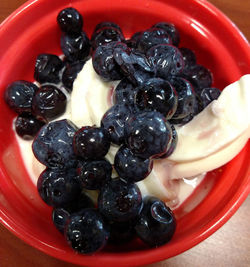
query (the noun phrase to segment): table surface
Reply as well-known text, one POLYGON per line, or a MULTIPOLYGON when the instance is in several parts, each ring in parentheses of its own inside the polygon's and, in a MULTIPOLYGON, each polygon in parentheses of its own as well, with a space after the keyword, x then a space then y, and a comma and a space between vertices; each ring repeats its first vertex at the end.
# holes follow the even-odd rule
MULTIPOLYGON (((229 266, 238 267, 250 266, 250 229, 249 225, 250 217, 250 195, 236 213, 226 224, 210 237, 195 247, 173 258, 147 266, 153 267, 174 266, 179 267, 194 266, 229 266)), ((77 265, 65 263, 51 257, 31 247, 15 236, 0 224, 0 267, 28 267, 32 266, 43 267, 43 266, 54 267, 58 266, 63 267, 72 267, 77 265)), ((250 0, 211 0, 209 1, 223 11, 238 27, 250 41, 250 0)), ((4 20, 9 14, 26 1, 24 0, 0 0, 0 22, 4 20)))

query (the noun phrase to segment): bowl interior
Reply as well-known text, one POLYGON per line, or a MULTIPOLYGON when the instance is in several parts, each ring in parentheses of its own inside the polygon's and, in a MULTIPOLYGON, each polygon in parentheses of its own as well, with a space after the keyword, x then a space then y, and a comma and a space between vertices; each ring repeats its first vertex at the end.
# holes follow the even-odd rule
POLYGON ((245 198, 250 190, 249 185, 250 162, 249 158, 250 146, 249 142, 237 157, 225 166, 208 174, 203 182, 194 193, 180 208, 175 211, 178 221, 177 231, 172 241, 168 244, 156 249, 148 249, 137 240, 132 244, 118 248, 109 247, 94 257, 90 256, 76 255, 67 245, 63 238, 54 227, 51 220, 51 209, 43 203, 23 164, 13 129, 13 119, 16 115, 7 107, 3 100, 3 92, 7 85, 13 81, 22 79, 33 81, 33 74, 36 57, 39 53, 53 53, 58 55, 62 54, 60 47, 60 32, 56 22, 56 17, 59 11, 68 6, 73 6, 82 13, 84 20, 84 29, 90 37, 96 24, 104 20, 114 21, 120 25, 126 37, 130 37, 135 32, 148 28, 156 22, 165 21, 173 22, 180 31, 181 40, 180 47, 187 47, 195 51, 198 62, 211 70, 214 76, 214 86, 222 89, 227 85, 240 78, 243 74, 250 73, 250 63, 249 46, 246 40, 227 18, 212 6, 203 1, 189 0, 167 1, 162 0, 142 1, 137 0, 117 1, 86 0, 82 1, 54 0, 56 1, 41 0, 28 2, 8 19, 4 23, 0 29, 1 52, 0 63, 0 84, 1 96, 0 100, 2 109, 0 117, 0 169, 1 173, 0 186, 0 220, 10 229, 21 238, 30 244, 53 256, 78 264, 96 265, 101 264, 110 266, 119 264, 122 256, 123 264, 144 264, 164 259, 175 255, 193 246, 211 234, 227 220, 239 206, 245 198))

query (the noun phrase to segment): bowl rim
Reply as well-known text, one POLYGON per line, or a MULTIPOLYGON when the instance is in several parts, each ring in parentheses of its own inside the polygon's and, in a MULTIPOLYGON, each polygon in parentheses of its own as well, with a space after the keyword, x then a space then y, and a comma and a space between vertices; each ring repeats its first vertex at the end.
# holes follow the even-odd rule
MULTIPOLYGON (((204 231, 185 241, 182 248, 175 247, 169 252, 171 258, 191 248, 207 238, 216 231, 228 221, 238 209, 250 193, 250 159, 248 167, 244 172, 246 175, 247 186, 243 188, 241 186, 237 192, 220 213, 220 218, 215 217, 210 223, 203 227, 204 231)), ((69 259, 67 254, 62 255, 60 250, 57 250, 48 246, 35 237, 31 235, 6 213, 5 209, 0 205, 0 223, 3 225, 15 235, 26 243, 39 250, 51 256, 67 262, 78 264, 84 264, 77 261, 73 261, 69 259)), ((234 34, 240 37, 239 40, 239 44, 244 51, 249 53, 249 42, 243 34, 231 20, 215 6, 206 0, 186 0, 192 3, 197 3, 207 9, 208 11, 217 15, 217 19, 234 34)), ((153 250, 148 250, 146 254, 145 251, 136 251, 136 253, 131 253, 129 259, 124 259, 124 266, 133 263, 133 266, 144 264, 148 264, 157 261, 164 260, 164 246, 153 250)), ((0 39, 2 33, 5 32, 10 24, 14 23, 17 16, 22 16, 22 12, 33 8, 37 5, 39 5, 49 0, 29 0, 22 5, 6 18, 0 25, 0 39)), ((91 259, 92 256, 82 256, 82 260, 83 262, 85 257, 89 266, 97 266, 101 264, 104 266, 110 266, 110 262, 113 262, 116 255, 117 259, 122 255, 120 253, 111 255, 106 255, 105 259, 103 254, 96 260, 91 259)), ((250 140, 246 143, 244 150, 250 150, 250 140)), ((3 176, 3 172, 0 167, 0 176, 3 176)))

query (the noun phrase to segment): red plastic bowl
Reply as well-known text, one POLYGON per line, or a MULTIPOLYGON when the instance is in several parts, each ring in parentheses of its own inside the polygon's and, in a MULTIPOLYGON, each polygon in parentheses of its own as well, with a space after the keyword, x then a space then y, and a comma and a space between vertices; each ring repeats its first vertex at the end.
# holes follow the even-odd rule
POLYGON ((46 52, 60 54, 60 32, 56 23, 56 17, 59 11, 68 6, 72 6, 80 10, 84 18, 84 28, 90 36, 96 23, 105 20, 116 21, 122 28, 126 36, 130 36, 134 32, 144 29, 159 21, 169 21, 174 23, 180 31, 181 37, 181 45, 193 49, 196 53, 199 63, 203 64, 214 73, 214 86, 222 88, 238 79, 243 75, 250 72, 250 48, 247 41, 236 27, 218 10, 206 1, 198 0, 153 0, 149 1, 133 0, 120 1, 86 0, 35 0, 29 1, 15 12, 1 25, 0 32, 1 55, 0 60, 0 85, 1 95, 0 102, 1 106, 0 123, 0 221, 15 234, 29 244, 54 257, 77 264, 103 266, 140 265, 162 260, 178 254, 190 248, 205 239, 220 227, 230 218, 247 196, 250 191, 250 141, 244 148, 238 156, 224 167, 208 174, 205 180, 188 201, 175 211, 178 221, 177 231, 170 243, 156 249, 147 248, 138 242, 132 244, 121 249, 110 247, 94 256, 77 255, 68 246, 61 235, 55 230, 51 220, 51 209, 42 202, 23 165, 12 126, 12 122, 15 115, 6 105, 3 100, 3 93, 6 86, 14 80, 23 79, 33 81, 33 74, 35 59, 37 54, 46 52))

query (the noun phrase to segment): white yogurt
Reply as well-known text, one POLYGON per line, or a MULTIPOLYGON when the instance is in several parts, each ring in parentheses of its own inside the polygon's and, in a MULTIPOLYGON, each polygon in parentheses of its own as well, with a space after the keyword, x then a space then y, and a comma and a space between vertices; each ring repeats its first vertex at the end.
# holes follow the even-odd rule
MULTIPOLYGON (((250 75, 245 75, 238 81, 230 85, 224 89, 218 100, 215 100, 191 121, 185 125, 180 127, 176 127, 178 138, 177 148, 174 152, 168 159, 154 160, 154 166, 152 171, 146 179, 137 183, 143 195, 153 195, 163 200, 172 208, 176 207, 182 203, 193 191, 200 183, 205 176, 206 172, 218 168, 226 163, 239 153, 246 143, 250 135, 250 105, 248 105, 250 97, 250 90, 248 86, 250 83, 250 75)), ((72 93, 68 100, 67 110, 59 119, 65 118, 70 120, 79 127, 93 125, 100 126, 100 122, 103 115, 111 105, 111 92, 119 82, 103 82, 93 69, 91 60, 88 60, 74 82, 72 93)), ((25 141, 17 137, 24 163, 33 182, 36 184, 38 177, 45 167, 36 160, 31 149, 31 141, 25 141)), ((118 147, 112 146, 106 157, 113 163, 114 157, 118 147)))

